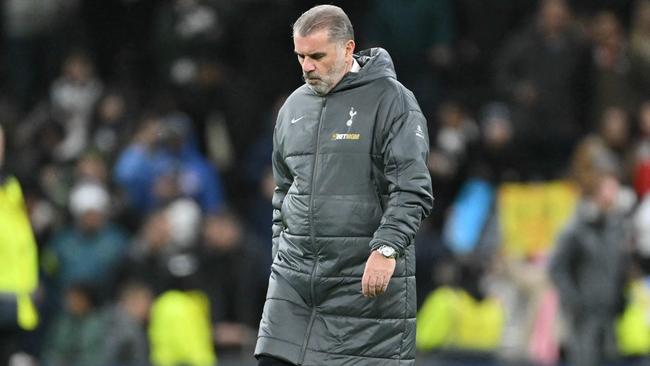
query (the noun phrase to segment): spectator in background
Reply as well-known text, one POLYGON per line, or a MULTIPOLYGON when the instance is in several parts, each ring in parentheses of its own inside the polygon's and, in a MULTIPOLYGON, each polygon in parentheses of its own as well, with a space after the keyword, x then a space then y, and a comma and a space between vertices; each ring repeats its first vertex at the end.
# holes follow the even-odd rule
POLYGON ((494 184, 495 186, 503 182, 519 180, 522 163, 521 151, 518 151, 514 143, 513 126, 510 110, 506 104, 497 102, 487 103, 482 109, 480 125, 481 129, 481 139, 475 152, 471 159, 470 173, 487 180, 494 184))
POLYGON ((600 366, 616 357, 614 330, 614 322, 617 315, 622 308, 625 273, 625 258, 630 238, 625 216, 629 208, 621 198, 619 181, 615 176, 608 174, 600 174, 597 179, 594 189, 579 206, 573 219, 558 238, 549 266, 549 274, 558 291, 561 305, 568 325, 569 333, 567 339, 569 363, 574 366, 600 366))
POLYGON ((90 147, 98 151, 108 162, 113 163, 117 157, 120 151, 128 142, 128 137, 132 135, 132 123, 127 105, 126 94, 117 90, 107 92, 100 100, 99 99, 90 130, 90 147))
POLYGON ((243 224, 237 216, 228 212, 213 216, 207 216, 203 226, 203 241, 200 250, 200 274, 204 283, 203 290, 208 296, 212 307, 211 311, 215 332, 215 340, 217 344, 225 348, 232 347, 240 347, 252 341, 254 334, 253 330, 259 319, 264 301, 266 268, 262 266, 258 246, 250 235, 246 233, 243 224))
POLYGON ((475 146, 479 139, 479 129, 477 124, 469 115, 465 109, 460 103, 454 102, 446 102, 441 105, 439 109, 438 127, 436 135, 433 142, 434 146, 434 154, 441 155, 431 167, 435 175, 462 176, 463 168, 471 154, 471 151, 475 146), (441 172, 437 172, 436 169, 441 169, 441 172))
POLYGON ((59 290, 64 290, 76 283, 82 282, 95 287, 99 296, 107 296, 116 278, 116 271, 120 262, 124 257, 129 238, 122 229, 111 222, 109 217, 110 199, 109 194, 103 186, 96 183, 83 182, 74 187, 70 195, 69 209, 75 222, 55 233, 46 248, 46 270, 53 278, 59 290))
POLYGON ((121 267, 120 274, 120 278, 124 280, 129 279, 134 279, 144 283, 156 293, 160 293, 166 289, 171 281, 171 273, 169 269, 169 261, 174 253, 174 247, 171 226, 165 211, 161 209, 153 212, 148 215, 141 226, 139 231, 129 249, 128 257, 121 267))
POLYGON ((54 119, 62 123, 65 133, 64 140, 56 151, 57 158, 64 162, 78 157, 87 145, 91 119, 94 108, 102 93, 103 87, 102 83, 95 74, 94 65, 88 55, 81 51, 74 51, 67 56, 63 64, 61 76, 54 81, 50 89, 51 112, 54 119))
POLYGON ((105 186, 109 184, 109 173, 107 164, 103 157, 99 154, 94 152, 89 152, 82 155, 77 161, 74 171, 74 180, 78 182, 84 182, 84 181, 97 183, 105 186))
POLYGON ((45 366, 103 366, 99 357, 101 353, 106 330, 106 326, 102 314, 99 310, 99 299, 94 287, 83 284, 76 284, 68 287, 65 293, 65 303, 63 313, 58 316, 48 333, 43 351, 42 359, 45 366))
POLYGON ((416 251, 416 286, 417 306, 419 309, 428 293, 441 285, 436 279, 435 275, 438 269, 451 260, 451 251, 448 246, 444 245, 441 236, 439 226, 434 225, 432 218, 424 220, 419 231, 414 238, 416 251))
POLYGON ((223 208, 224 202, 220 177, 215 167, 200 153, 190 120, 183 113, 177 112, 161 116, 144 116, 142 124, 131 143, 118 158, 114 170, 114 179, 124 190, 131 206, 137 213, 146 213, 169 202, 169 199, 184 197, 194 199, 205 213, 217 213, 223 208))
MULTIPOLYGON (((52 148, 55 148, 55 143, 46 140, 41 149, 36 148, 37 152, 41 156, 43 165, 33 169, 40 170, 39 176, 35 177, 37 186, 56 207, 62 216, 68 204, 68 200, 71 190, 71 186, 76 182, 91 182, 106 186, 110 184, 108 173, 108 164, 104 158, 97 152, 89 150, 80 154, 73 164, 59 164, 48 159, 47 153, 53 151, 52 148)), ((29 172, 25 169, 21 169, 25 175, 29 172)), ((43 133, 54 133, 47 130, 43 133)), ((45 139, 54 137, 44 136, 45 139)))
POLYGON ((607 106, 615 105, 620 106, 626 111, 631 111, 636 103, 631 84, 630 69, 630 60, 624 33, 620 22, 615 13, 608 11, 604 11, 597 14, 593 19, 591 27, 592 47, 592 65, 593 69, 591 77, 593 85, 593 96, 591 101, 592 109, 590 116, 592 120, 602 115, 607 106))
MULTIPOLYGON (((299 78, 287 77, 287 74, 277 70, 292 70, 294 66, 294 60, 283 53, 285 46, 291 47, 290 40, 286 37, 288 25, 292 22, 294 15, 300 11, 303 6, 316 5, 318 0, 300 1, 289 1, 250 0, 232 3, 227 20, 230 32, 226 34, 228 42, 227 53, 223 55, 227 60, 232 69, 227 81, 232 82, 233 76, 247 78, 251 75, 255 75, 261 72, 265 75, 263 83, 257 83, 254 79, 247 81, 255 84, 248 87, 238 88, 237 92, 241 97, 250 99, 249 108, 253 105, 261 112, 257 118, 265 118, 266 110, 271 108, 281 93, 292 90, 299 78), (264 54, 266 62, 260 64, 258 54, 264 54), (246 52, 254 48, 257 52, 246 52)), ((368 10, 366 0, 360 0, 348 4, 364 12, 368 10)), ((247 126, 255 126, 248 122, 247 126)))
POLYGON ((451 65, 453 58, 452 42, 454 38, 455 27, 453 14, 452 1, 447 0, 429 1, 425 0, 409 1, 381 0, 374 0, 369 2, 368 8, 372 10, 367 16, 367 34, 368 43, 373 46, 380 46, 389 50, 399 76, 402 83, 417 95, 426 116, 430 120, 445 91, 442 76, 442 72, 451 65))
POLYGON ((638 129, 639 133, 635 141, 631 159, 632 167, 633 180, 636 191, 639 197, 643 197, 650 189, 650 101, 646 101, 640 105, 638 116, 638 129))
POLYGON ((634 222, 635 225, 636 253, 639 257, 641 267, 645 273, 650 273, 650 195, 647 194, 650 192, 650 101, 645 101, 641 106, 638 113, 638 128, 639 134, 635 142, 632 153, 633 175, 634 186, 640 202, 639 206, 636 211, 634 222))
POLYGON ((172 239, 176 249, 180 251, 195 248, 200 237, 201 231, 202 211, 196 202, 190 199, 181 197, 172 201, 165 209, 165 213, 169 221, 171 229, 172 239))
POLYGON ((634 1, 602 0, 567 0, 574 12, 576 20, 582 26, 587 26, 591 18, 592 18, 600 12, 605 10, 613 12, 617 17, 623 21, 625 28, 628 28, 630 21, 630 16, 634 9, 633 10, 634 1))
POLYGON ((217 66, 213 63, 218 59, 218 50, 224 34, 224 18, 215 1, 195 0, 173 0, 167 2, 160 7, 155 17, 154 44, 159 67, 160 79, 172 84, 183 86, 188 84, 195 83, 205 68, 213 68, 217 66))
POLYGON ((569 8, 564 0, 542 0, 540 4, 536 21, 510 40, 497 59, 497 70, 496 87, 512 105, 516 139, 529 156, 526 166, 528 178, 554 178, 560 176, 565 165, 565 161, 581 131, 582 108, 585 96, 585 76, 583 72, 586 60, 584 42, 574 29, 569 8))
POLYGON ((635 91, 638 95, 640 101, 647 100, 650 96, 650 0, 637 0, 635 3, 634 16, 629 38, 631 69, 631 77, 635 91))
POLYGON ((650 273, 650 195, 646 194, 640 197, 640 203, 636 210, 633 221, 634 229, 634 237, 635 241, 634 252, 640 268, 644 274, 650 273))
POLYGON ((156 82, 155 65, 157 60, 153 58, 153 47, 151 47, 151 29, 155 10, 168 1, 149 0, 125 1, 102 1, 74 0, 82 3, 79 19, 83 26, 83 44, 87 46, 91 52, 96 63, 98 72, 112 84, 129 85, 142 92, 149 92, 157 87, 156 82))
POLYGON ((650 100, 642 103, 638 111, 638 135, 635 142, 633 157, 634 163, 636 164, 650 159, 650 100))
POLYGON ((454 61, 451 66, 452 72, 449 88, 474 103, 480 103, 494 97, 493 85, 493 62, 505 39, 510 36, 511 32, 525 22, 535 10, 536 0, 520 0, 514 1, 492 0, 454 0, 453 5, 457 26, 457 40, 454 45, 456 50, 454 61))
POLYGON ((2 20, 5 51, 2 56, 7 60, 9 84, 18 101, 21 109, 25 111, 45 93, 44 88, 55 76, 64 51, 76 37, 74 33, 78 33, 78 20, 79 0, 60 0, 43 2, 39 0, 8 0, 2 2, 2 20))
MULTIPOLYGON (((173 93, 178 103, 194 122, 202 136, 207 120, 215 110, 220 112, 224 110, 223 100, 230 97, 230 93, 240 93, 240 89, 223 90, 229 87, 237 74, 225 65, 223 56, 227 53, 224 49, 228 34, 226 30, 229 11, 234 5, 222 0, 171 0, 161 4, 154 15, 152 41, 154 55, 157 61, 158 81, 173 93)), ((247 99, 246 106, 250 106, 251 100, 247 99)), ((245 54, 239 53, 240 61, 245 54)), ((237 28, 238 33, 246 30, 237 28)))
POLYGON ((127 284, 122 288, 118 302, 106 310, 105 319, 106 323, 102 351, 98 357, 102 366, 149 366, 149 358, 147 337, 145 325, 148 319, 153 296, 151 289, 143 284, 133 282, 127 284))
POLYGON ((178 365, 191 366, 215 366, 217 361, 210 326, 210 317, 209 302, 204 293, 191 288, 182 288, 167 291, 156 298, 152 305, 148 332, 150 344, 151 363, 155 366, 174 366, 178 365))
POLYGON ((140 228, 139 233, 130 248, 127 261, 119 272, 122 279, 134 278, 147 284, 158 293, 168 288, 174 276, 180 276, 179 272, 184 272, 184 263, 188 261, 197 267, 196 246, 200 235, 202 215, 198 206, 193 200, 181 198, 174 201, 165 207, 151 213, 140 228))
POLYGON ((572 157, 572 174, 584 195, 589 196, 596 192, 601 174, 606 171, 614 173, 621 179, 626 176, 627 157, 626 153, 629 142, 629 121, 626 112, 618 107, 609 107, 603 112, 597 133, 586 136, 577 147, 572 157))
MULTIPOLYGON (((40 176, 31 178, 38 180, 35 182, 31 181, 35 196, 40 196, 41 200, 45 205, 41 205, 42 210, 37 214, 42 216, 38 220, 45 220, 38 225, 43 225, 46 227, 61 226, 63 223, 67 205, 72 185, 76 182, 90 182, 106 186, 108 183, 108 169, 107 164, 101 156, 93 152, 86 152, 81 155, 73 166, 53 163, 49 162, 40 168, 40 176), (51 218, 46 218, 52 213, 59 217, 51 218)), ((45 154, 49 151, 46 146, 40 153, 45 154)), ((55 146, 50 143, 49 147, 55 146)))
POLYGON ((438 111, 438 127, 432 143, 428 166, 432 176, 432 183, 440 193, 438 201, 438 209, 434 215, 434 219, 440 219, 439 215, 444 215, 446 210, 453 201, 460 187, 467 177, 467 168, 480 137, 480 132, 478 126, 460 103, 451 101, 442 103, 438 111))
MULTIPOLYGON (((62 125, 50 117, 46 107, 44 107, 35 115, 31 115, 20 121, 13 134, 13 142, 12 146, 16 156, 8 162, 16 175, 24 181, 34 186, 41 186, 39 180, 43 173, 44 168, 50 166, 59 165, 56 155, 57 148, 63 142, 65 135, 65 131, 62 125)), ((46 187, 39 187, 46 193, 46 187)), ((63 207, 66 202, 62 202, 63 207)))
POLYGON ((174 366, 178 365, 197 366, 215 366, 216 356, 214 346, 214 336, 211 324, 211 307, 209 298, 201 290, 201 280, 199 260, 190 253, 172 256, 169 262, 170 280, 163 292, 158 295, 153 301, 149 317, 148 332, 150 351, 150 361, 155 366, 174 366))

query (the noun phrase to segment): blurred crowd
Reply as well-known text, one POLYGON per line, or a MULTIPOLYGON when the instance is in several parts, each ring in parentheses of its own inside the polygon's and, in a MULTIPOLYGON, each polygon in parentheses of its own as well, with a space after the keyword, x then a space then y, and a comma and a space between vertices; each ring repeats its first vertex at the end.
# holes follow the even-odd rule
MULTIPOLYGON (((37 251, 39 283, 32 296, 39 323, 30 333, 0 327, 0 364, 26 365, 32 360, 46 366, 179 365, 205 366, 227 361, 230 354, 252 365, 251 353, 264 300, 271 258, 271 197, 274 187, 270 164, 274 118, 285 97, 303 82, 293 52, 290 24, 317 1, 277 0, 4 0, 1 7, 0 118, 7 144, 0 176, 15 176, 20 184, 37 251)), ((334 3, 344 7, 356 29, 357 49, 384 46, 393 58, 399 80, 414 92, 428 119, 431 145, 429 163, 437 205, 416 238, 418 257, 418 346, 427 364, 460 365, 506 361, 518 365, 552 365, 566 358, 578 366, 598 364, 575 356, 596 349, 606 357, 641 363, 650 351, 650 330, 645 319, 650 309, 650 293, 643 280, 650 272, 650 129, 650 0, 364 0, 334 3), (504 249, 504 189, 509 183, 533 187, 566 181, 576 198, 562 224, 542 249, 511 255, 504 249), (454 237, 454 225, 464 227, 469 239, 454 237), (597 320, 576 315, 595 312, 597 320)))

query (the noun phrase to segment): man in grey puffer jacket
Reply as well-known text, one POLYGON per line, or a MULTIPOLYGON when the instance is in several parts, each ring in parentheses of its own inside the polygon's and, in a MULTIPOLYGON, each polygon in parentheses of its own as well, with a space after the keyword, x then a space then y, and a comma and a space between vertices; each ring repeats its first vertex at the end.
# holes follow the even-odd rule
POLYGON ((601 366, 615 360, 617 354, 615 339, 615 321, 622 304, 625 279, 626 248, 630 242, 630 232, 625 213, 631 204, 623 202, 618 179, 611 175, 605 174, 598 178, 596 192, 582 202, 578 207, 572 220, 558 237, 554 252, 550 259, 549 270, 550 277, 557 289, 565 318, 568 332, 567 342, 568 360, 572 366, 601 366))
POLYGON ((428 140, 426 121, 412 93, 397 81, 391 59, 386 50, 375 48, 354 54, 355 45, 352 25, 343 10, 335 6, 320 5, 304 13, 293 26, 294 47, 306 84, 296 90, 287 100, 279 113, 274 133, 273 170, 277 186, 273 199, 273 265, 255 353, 262 365, 358 365, 389 366, 414 365, 415 347, 415 255, 413 240, 422 220, 429 214, 433 204, 430 176, 427 168, 428 140))

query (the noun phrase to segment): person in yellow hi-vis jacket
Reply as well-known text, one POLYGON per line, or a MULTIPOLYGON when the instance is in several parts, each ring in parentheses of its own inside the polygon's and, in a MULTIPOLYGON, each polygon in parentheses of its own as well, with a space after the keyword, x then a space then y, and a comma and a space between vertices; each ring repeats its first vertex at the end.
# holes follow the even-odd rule
POLYGON ((419 351, 427 353, 434 352, 466 354, 479 354, 488 355, 494 353, 500 347, 505 315, 501 303, 495 298, 490 297, 480 300, 476 299, 464 289, 447 286, 442 286, 429 294, 417 315, 417 323, 416 346, 419 351))
POLYGON ((212 339, 208 298, 203 292, 194 291, 169 290, 160 295, 153 303, 150 316, 149 336, 150 342, 150 360, 153 366, 174 366, 178 365, 197 366, 214 366, 218 362, 214 351, 212 339))
POLYGON ((7 174, 4 168, 4 156, 5 144, 4 131, 0 125, 0 365, 7 365, 10 356, 15 350, 14 341, 19 332, 32 330, 38 325, 38 316, 31 297, 38 284, 38 271, 37 248, 25 205, 20 184, 16 178, 7 174))

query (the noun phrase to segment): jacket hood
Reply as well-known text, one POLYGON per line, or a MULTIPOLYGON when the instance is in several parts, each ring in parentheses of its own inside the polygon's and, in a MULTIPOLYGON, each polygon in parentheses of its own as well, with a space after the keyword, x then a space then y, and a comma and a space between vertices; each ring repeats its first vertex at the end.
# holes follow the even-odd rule
POLYGON ((396 75, 392 59, 387 51, 382 48, 370 48, 353 55, 362 68, 356 73, 348 72, 332 90, 330 93, 334 93, 345 90, 355 88, 381 78, 391 78, 396 79, 396 75))

